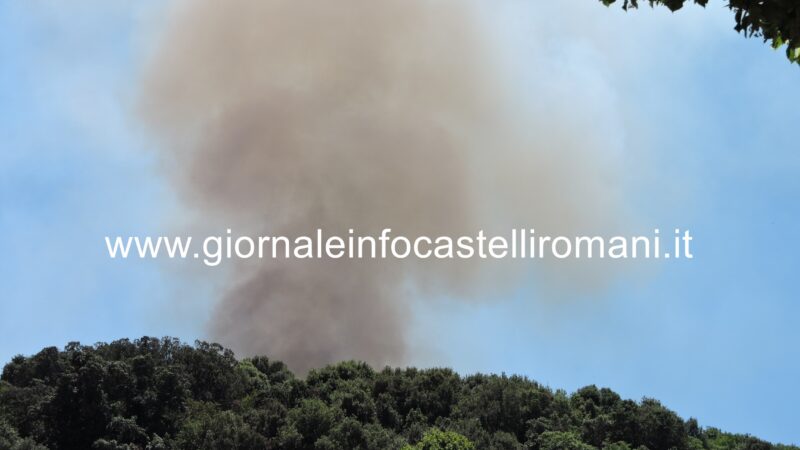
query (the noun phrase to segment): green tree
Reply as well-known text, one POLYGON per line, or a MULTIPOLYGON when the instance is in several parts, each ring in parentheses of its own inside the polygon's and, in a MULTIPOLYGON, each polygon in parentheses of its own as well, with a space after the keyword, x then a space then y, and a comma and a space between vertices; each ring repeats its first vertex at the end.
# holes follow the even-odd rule
MULTIPOLYGON (((728 0, 727 5, 735 14, 735 30, 749 37, 753 36, 760 37, 777 49, 785 45, 787 58, 793 62, 800 63, 800 9, 796 0, 728 0)), ((688 0, 641 0, 652 5, 663 5, 674 11, 681 9, 688 0)), ((623 9, 638 8, 639 0, 623 0, 623 9)), ((616 3, 616 0, 599 0, 607 6, 616 3)), ((696 4, 707 6, 708 0, 693 0, 696 4)))
POLYGON ((655 450, 668 450, 672 448, 681 449, 686 448, 686 435, 683 421, 673 412, 666 408, 658 401, 651 399, 644 399, 639 409, 639 423, 641 438, 636 444, 644 445, 650 449, 655 450))
POLYGON ((297 431, 302 438, 303 445, 307 448, 313 447, 316 441, 328 433, 341 417, 338 411, 332 408, 322 401, 318 399, 308 399, 301 402, 299 406, 293 409, 288 412, 288 422, 293 429, 297 431))
POLYGON ((213 405, 203 404, 198 404, 193 407, 189 417, 185 421, 178 434, 172 443, 172 447, 177 449, 194 450, 260 450, 266 448, 266 439, 255 431, 238 415, 231 411, 217 411, 213 405))
POLYGON ((475 450, 474 444, 462 435, 451 431, 444 431, 434 428, 425 433, 422 439, 415 446, 406 446, 403 450, 475 450))
POLYGON ((618 442, 607 444, 602 447, 602 450, 632 450, 629 444, 625 442, 619 441, 621 442, 618 442))
POLYGON ((537 442, 538 448, 541 450, 596 450, 596 448, 581 441, 577 435, 572 432, 548 431, 543 433, 538 437, 537 442))

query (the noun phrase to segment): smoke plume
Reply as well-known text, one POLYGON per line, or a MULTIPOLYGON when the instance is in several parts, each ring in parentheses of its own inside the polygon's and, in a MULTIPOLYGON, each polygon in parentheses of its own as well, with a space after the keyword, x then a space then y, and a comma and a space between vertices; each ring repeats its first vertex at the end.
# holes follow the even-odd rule
MULTIPOLYGON (((142 111, 162 150, 166 171, 183 200, 203 218, 254 235, 301 235, 322 228, 326 233, 345 235, 350 227, 362 234, 378 234, 385 226, 404 236, 474 234, 477 230, 506 231, 511 225, 564 234, 584 231, 598 233, 611 228, 621 203, 610 170, 595 157, 603 146, 590 124, 576 123, 568 105, 528 104, 516 96, 496 44, 473 5, 463 0, 235 0, 224 2, 200 0, 178 5, 150 61, 142 85, 142 111)), ((282 359, 299 372, 337 360, 356 358, 376 365, 409 363, 406 334, 411 298, 443 296, 470 299, 498 296, 497 288, 529 272, 517 263, 340 260, 267 260, 243 263, 229 276, 210 325, 211 337, 244 354, 263 354, 282 359)), ((583 284, 590 275, 576 273, 570 283, 583 284)))

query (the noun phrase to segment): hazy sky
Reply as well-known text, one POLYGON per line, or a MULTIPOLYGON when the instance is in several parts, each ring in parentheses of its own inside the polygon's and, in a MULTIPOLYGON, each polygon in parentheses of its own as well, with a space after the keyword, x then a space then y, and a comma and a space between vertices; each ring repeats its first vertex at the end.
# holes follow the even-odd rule
MULTIPOLYGON (((743 39, 732 31, 733 17, 719 2, 675 14, 647 8, 628 14, 604 8, 596 0, 540 1, 503 0, 484 3, 487 25, 515 59, 515 77, 521 97, 537 94, 542 86, 526 86, 526 73, 552 78, 551 103, 562 92, 581 93, 588 101, 564 106, 606 125, 617 146, 608 159, 621 167, 640 229, 687 227, 695 234, 695 260, 669 264, 643 263, 643 267, 614 278, 606 289, 566 298, 538 283, 534 268, 530 281, 503 293, 495 301, 467 306, 448 299, 416 299, 412 346, 419 349, 414 364, 449 365, 465 373, 474 371, 520 373, 557 388, 572 390, 589 383, 607 386, 630 398, 655 397, 685 417, 694 416, 704 425, 778 441, 800 443, 797 381, 800 377, 798 270, 800 209, 800 157, 796 145, 800 98, 800 69, 759 41, 743 39)), ((215 293, 213 281, 198 283, 178 264, 107 260, 104 235, 163 234, 178 219, 176 200, 158 172, 152 145, 130 116, 143 59, 158 30, 160 6, 153 2, 0 2, 0 341, 0 360, 75 340, 90 343, 148 334, 177 336, 190 341, 201 336, 215 293)))

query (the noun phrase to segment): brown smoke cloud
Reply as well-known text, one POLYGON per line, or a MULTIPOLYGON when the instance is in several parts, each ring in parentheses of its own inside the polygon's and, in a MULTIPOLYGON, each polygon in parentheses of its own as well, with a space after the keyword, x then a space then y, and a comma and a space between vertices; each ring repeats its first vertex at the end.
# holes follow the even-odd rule
MULTIPOLYGON (((350 227, 362 234, 378 234, 384 226, 407 236, 473 234, 479 229, 505 232, 509 226, 524 226, 551 233, 602 232, 613 227, 622 205, 611 171, 599 162, 597 133, 572 119, 569 107, 549 109, 543 105, 523 106, 509 86, 506 70, 473 6, 463 0, 259 0, 200 0, 178 5, 150 61, 142 86, 142 111, 163 152, 165 170, 188 205, 208 220, 252 234, 312 234, 317 228, 344 235, 350 227)), ((241 264, 229 278, 210 325, 212 337, 244 354, 263 354, 282 359, 299 372, 337 360, 355 358, 377 365, 406 363, 410 299, 416 296, 489 297, 528 269, 498 264, 405 261, 293 260, 241 264)), ((573 271, 569 283, 583 284, 593 271, 573 271)))

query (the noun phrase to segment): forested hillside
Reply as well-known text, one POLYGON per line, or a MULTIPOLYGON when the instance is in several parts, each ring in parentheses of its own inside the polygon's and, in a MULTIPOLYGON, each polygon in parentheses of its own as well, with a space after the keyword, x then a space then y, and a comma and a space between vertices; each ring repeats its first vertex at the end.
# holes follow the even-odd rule
POLYGON ((376 371, 361 362, 345 362, 313 371, 303 379, 292 374, 281 362, 262 357, 240 360, 219 345, 200 342, 191 347, 175 339, 146 338, 85 346, 72 342, 62 350, 47 347, 32 357, 18 356, 4 367, 0 384, 0 449, 376 449, 538 449, 542 450, 709 449, 798 449, 794 447, 772 445, 752 437, 728 434, 712 428, 701 428, 694 419, 684 420, 655 400, 627 401, 611 390, 590 385, 572 394, 554 390, 522 377, 499 375, 460 376, 449 369, 387 369, 376 371))

